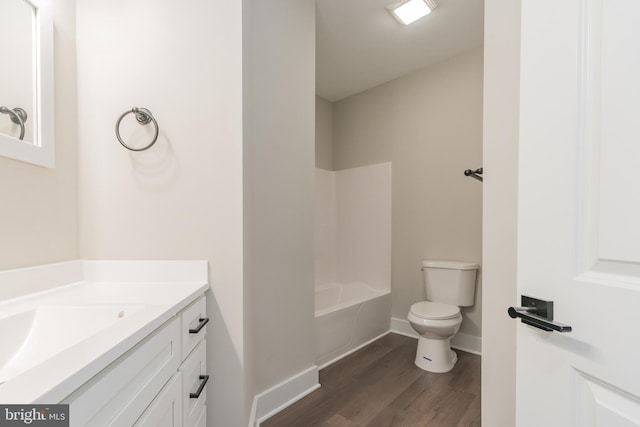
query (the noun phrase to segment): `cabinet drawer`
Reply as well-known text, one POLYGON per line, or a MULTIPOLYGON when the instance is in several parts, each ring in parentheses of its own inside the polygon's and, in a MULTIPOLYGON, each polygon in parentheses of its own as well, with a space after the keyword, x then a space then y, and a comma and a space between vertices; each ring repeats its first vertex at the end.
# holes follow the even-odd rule
POLYGON ((201 411, 200 415, 197 420, 194 426, 195 427, 207 427, 206 422, 206 406, 204 406, 201 411))
POLYGON ((183 422, 185 427, 195 426, 203 408, 206 402, 206 385, 202 390, 198 398, 191 397, 191 394, 197 392, 204 380, 201 377, 208 374, 206 370, 206 341, 202 340, 181 366, 179 370, 182 375, 183 422))
POLYGON ((181 318, 182 352, 182 359, 185 359, 201 340, 205 338, 207 326, 201 326, 207 322, 208 322, 206 314, 206 300, 204 296, 198 299, 190 306, 184 310, 180 317, 181 318))
POLYGON ((182 390, 181 373, 176 373, 134 425, 134 427, 178 427, 182 425, 182 390))
POLYGON ((70 426, 131 426, 177 370, 180 363, 180 320, 176 318, 142 341, 82 386, 62 402, 70 404, 70 426))

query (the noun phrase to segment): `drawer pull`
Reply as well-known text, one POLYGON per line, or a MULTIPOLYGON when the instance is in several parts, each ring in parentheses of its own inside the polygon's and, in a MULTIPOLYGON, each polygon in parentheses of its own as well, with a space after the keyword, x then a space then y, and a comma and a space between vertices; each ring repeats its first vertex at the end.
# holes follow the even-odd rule
POLYGON ((199 318, 199 322, 200 322, 196 328, 190 329, 189 328, 189 333, 191 334, 195 334, 199 333, 202 328, 209 322, 209 318, 199 318))
POLYGON ((191 398, 195 398, 195 399, 199 398, 205 386, 209 379, 209 375, 200 375, 198 379, 203 380, 195 393, 190 393, 189 396, 191 398))

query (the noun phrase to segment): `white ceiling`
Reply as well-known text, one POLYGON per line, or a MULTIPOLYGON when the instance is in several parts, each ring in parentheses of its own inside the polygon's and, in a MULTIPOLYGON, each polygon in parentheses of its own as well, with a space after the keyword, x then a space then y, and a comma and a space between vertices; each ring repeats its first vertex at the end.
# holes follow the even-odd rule
POLYGON ((395 0, 317 0, 316 81, 316 91, 319 96, 333 102, 373 87, 429 65, 448 59, 460 53, 482 45, 484 0, 439 0, 439 7, 430 14, 408 26, 401 26, 385 8, 395 0))

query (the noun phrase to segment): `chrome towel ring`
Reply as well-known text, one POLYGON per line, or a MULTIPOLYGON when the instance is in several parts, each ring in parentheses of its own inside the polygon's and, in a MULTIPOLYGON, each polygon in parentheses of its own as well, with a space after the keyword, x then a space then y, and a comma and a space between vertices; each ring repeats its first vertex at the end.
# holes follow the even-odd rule
POLYGON ((134 151, 144 151, 154 145, 157 140, 159 133, 159 127, 156 120, 148 109, 144 108, 133 107, 132 109, 123 113, 118 119, 115 126, 115 133, 120 144, 129 150, 134 151), (146 125, 152 122, 155 128, 155 132, 152 141, 146 146, 139 148, 135 148, 128 145, 124 142, 120 135, 120 131, 119 129, 122 118, 131 113, 135 114, 136 119, 141 125, 146 125))
POLYGON ((12 122, 19 125, 21 130, 20 133, 19 140, 23 140, 25 133, 25 123, 28 117, 26 111, 19 107, 13 109, 7 108, 9 107, 0 106, 0 113, 9 115, 12 122))

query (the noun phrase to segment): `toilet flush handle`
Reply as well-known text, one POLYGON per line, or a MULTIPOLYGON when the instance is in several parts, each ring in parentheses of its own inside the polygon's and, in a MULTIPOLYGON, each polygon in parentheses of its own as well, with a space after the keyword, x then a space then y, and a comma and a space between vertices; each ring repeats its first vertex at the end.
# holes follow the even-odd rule
POLYGON ((572 327, 553 320, 553 301, 542 300, 522 295, 521 298, 522 307, 509 307, 508 313, 511 318, 521 318, 521 322, 545 331, 572 332, 572 327))

